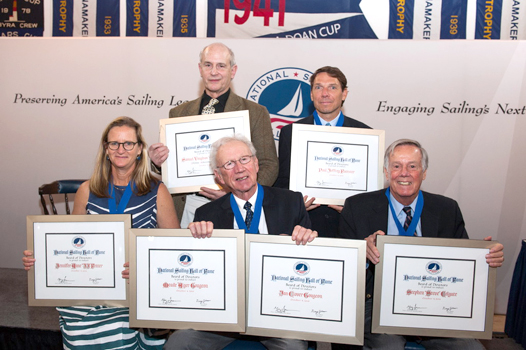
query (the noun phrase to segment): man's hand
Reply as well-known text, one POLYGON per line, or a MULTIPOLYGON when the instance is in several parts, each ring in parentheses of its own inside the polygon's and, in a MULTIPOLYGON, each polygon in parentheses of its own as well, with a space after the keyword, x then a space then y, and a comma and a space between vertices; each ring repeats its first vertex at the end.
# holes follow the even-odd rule
POLYGON ((36 260, 36 259, 33 258, 33 251, 27 250, 26 250, 23 252, 24 256, 22 259, 25 271, 29 271, 34 264, 36 260))
POLYGON ((125 268, 121 273, 123 279, 129 279, 129 262, 127 262, 123 264, 124 269, 125 268))
MULTIPOLYGON (((491 267, 501 267, 504 261, 503 245, 499 243, 498 243, 491 247, 489 254, 486 255, 486 261, 490 266, 491 267)), ((486 241, 491 241, 493 237, 489 236, 483 239, 486 241)))
POLYGON ((314 231, 303 227, 298 225, 296 225, 293 231, 292 236, 292 240, 296 242, 297 245, 303 244, 304 245, 308 243, 308 242, 312 242, 318 235, 317 231, 314 231))
POLYGON ((223 190, 217 190, 205 187, 201 187, 200 190, 199 194, 213 200, 220 198, 226 194, 226 193, 228 193, 223 190))
POLYGON ((169 153, 169 151, 168 147, 161 143, 155 143, 150 146, 148 150, 148 154, 151 160, 156 166, 160 168, 161 166, 167 158, 169 153))
POLYGON ((308 196, 303 196, 305 205, 307 211, 309 211, 319 207, 321 205, 319 204, 313 204, 316 198, 314 197, 313 197, 309 200, 308 201, 308 196))
POLYGON ((378 250, 376 247, 376 236, 379 235, 385 235, 384 231, 379 230, 367 237, 365 239, 367 243, 366 254, 366 258, 372 263, 376 265, 379 261, 380 255, 378 250))
POLYGON ((193 222, 189 224, 188 229, 190 229, 191 233, 194 238, 210 238, 212 234, 213 230, 213 223, 210 221, 202 221, 198 222, 193 222))
POLYGON ((328 205, 328 207, 332 209, 337 211, 337 212, 341 214, 342 210, 343 210, 343 206, 335 205, 328 205))

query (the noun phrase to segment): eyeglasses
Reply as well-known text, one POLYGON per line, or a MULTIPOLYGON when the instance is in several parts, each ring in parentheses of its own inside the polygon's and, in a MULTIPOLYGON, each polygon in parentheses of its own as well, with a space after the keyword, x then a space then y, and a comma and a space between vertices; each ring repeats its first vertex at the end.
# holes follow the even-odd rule
POLYGON ((123 146, 124 150, 129 151, 133 150, 136 144, 140 143, 138 142, 133 142, 129 141, 125 142, 119 142, 114 141, 110 142, 106 142, 107 147, 111 150, 118 150, 121 144, 123 146))
POLYGON ((253 159, 251 158, 255 156, 253 155, 246 155, 237 160, 231 160, 218 167, 218 168, 222 167, 227 170, 230 170, 234 168, 236 163, 237 162, 238 162, 243 165, 247 164, 253 159))

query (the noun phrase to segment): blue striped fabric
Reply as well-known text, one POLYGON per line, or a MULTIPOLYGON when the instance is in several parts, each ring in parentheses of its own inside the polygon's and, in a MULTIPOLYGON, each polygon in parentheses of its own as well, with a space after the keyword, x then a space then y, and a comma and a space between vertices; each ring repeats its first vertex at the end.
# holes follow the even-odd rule
MULTIPOLYGON (((74 307, 63 307, 57 308, 60 315, 59 321, 63 339, 63 348, 72 350, 103 349, 162 349, 169 331, 157 331, 153 334, 150 329, 129 329, 129 308, 98 306, 94 307, 88 306, 76 306, 74 307)), ((153 228, 157 227, 156 215, 158 210, 156 205, 158 185, 152 185, 152 192, 140 197, 133 194, 124 212, 132 215, 132 228, 153 228)), ((108 199, 97 197, 90 193, 86 207, 87 214, 109 214, 108 199)), ((124 191, 125 186, 116 186, 116 200, 117 206, 124 191)))
MULTIPOLYGON (((158 188, 158 184, 156 185, 152 184, 152 189, 148 194, 141 196, 132 195, 124 212, 124 214, 132 214, 132 228, 153 228, 157 227, 157 219, 156 221, 157 209, 156 204, 158 188)), ((101 198, 90 193, 86 207, 87 214, 109 214, 108 198, 101 198)), ((127 186, 115 186, 116 204, 118 205, 126 187, 127 186)))
POLYGON ((59 312, 60 316, 59 320, 63 338, 63 349, 162 349, 165 342, 165 338, 168 334, 168 331, 161 331, 153 334, 147 329, 133 329, 129 328, 129 319, 128 308, 99 306, 93 307, 81 307, 56 308, 59 312))

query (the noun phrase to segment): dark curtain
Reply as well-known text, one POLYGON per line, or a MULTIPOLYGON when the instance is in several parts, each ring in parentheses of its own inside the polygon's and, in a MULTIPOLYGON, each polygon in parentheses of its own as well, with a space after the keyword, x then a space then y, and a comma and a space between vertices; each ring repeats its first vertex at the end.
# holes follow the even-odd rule
POLYGON ((505 331, 507 335, 526 348, 526 240, 523 240, 522 247, 517 260, 513 275, 510 291, 506 318, 505 331))

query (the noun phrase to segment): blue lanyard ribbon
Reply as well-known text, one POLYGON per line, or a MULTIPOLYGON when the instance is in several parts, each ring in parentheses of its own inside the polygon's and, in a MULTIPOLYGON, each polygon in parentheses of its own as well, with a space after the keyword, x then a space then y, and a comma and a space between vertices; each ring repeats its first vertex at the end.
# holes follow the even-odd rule
POLYGON ((402 224, 399 222, 398 217, 391 202, 390 193, 390 188, 388 187, 385 193, 386 197, 387 196, 391 212, 398 229, 400 235, 409 236, 413 236, 416 231, 417 225, 420 219, 423 208, 424 203, 422 191, 419 191, 418 197, 415 210, 415 214, 412 219, 411 223, 406 232, 403 227, 402 224))
POLYGON ((123 214, 131 197, 132 193, 132 181, 130 181, 127 186, 119 203, 118 208, 116 204, 114 185, 110 182, 108 189, 110 196, 108 200, 109 210, 110 214, 123 214))
MULTIPOLYGON (((324 125, 327 123, 322 123, 321 119, 318 114, 316 110, 313 113, 313 114, 315 125, 324 125)), ((338 120, 335 126, 338 127, 344 126, 343 125, 344 118, 340 110, 340 113, 337 118, 338 118, 338 120)))
POLYGON ((254 215, 252 220, 250 229, 248 231, 245 223, 233 194, 231 194, 230 199, 230 204, 235 217, 236 222, 239 228, 239 229, 243 229, 247 233, 255 234, 259 232, 259 225, 262 209, 262 204, 264 196, 264 192, 263 187, 259 184, 257 184, 258 188, 258 194, 256 200, 254 211, 254 215))

